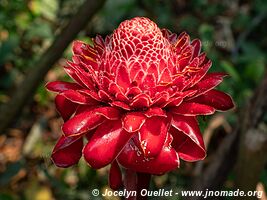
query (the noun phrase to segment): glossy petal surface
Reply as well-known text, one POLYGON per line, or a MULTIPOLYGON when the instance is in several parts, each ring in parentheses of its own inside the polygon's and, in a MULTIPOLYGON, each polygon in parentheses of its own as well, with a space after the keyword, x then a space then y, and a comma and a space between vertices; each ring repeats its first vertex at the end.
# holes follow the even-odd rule
POLYGON ((130 140, 125 147, 121 153, 118 158, 118 161, 123 167, 133 169, 139 172, 154 174, 159 175, 175 169, 180 166, 179 165, 179 157, 176 151, 171 147, 170 146, 171 139, 167 139, 169 140, 166 140, 163 148, 159 155, 155 158, 149 158, 145 157, 141 150, 137 147, 133 141, 134 140, 130 140))
POLYGON ((170 131, 174 139, 172 145, 179 154, 180 158, 187 161, 194 161, 202 159, 204 159, 206 155, 205 147, 204 144, 203 139, 196 120, 194 117, 189 117, 178 115, 173 115, 172 125, 172 129, 170 131))
POLYGON ((95 128, 105 121, 105 119, 107 119, 114 120, 119 119, 120 112, 116 109, 111 107, 101 107, 93 109, 93 108, 86 110, 76 115, 65 123, 64 123, 62 127, 63 133, 67 136, 80 135, 86 133, 86 132, 95 128))
POLYGON ((217 110, 225 111, 230 109, 234 107, 234 104, 232 98, 228 95, 220 91, 216 90, 212 90, 200 96, 193 99, 192 101, 194 101, 200 103, 205 104, 209 106, 213 107, 217 110))
POLYGON ((163 147, 164 142, 165 142, 169 126, 169 119, 162 117, 152 117, 148 119, 147 119, 140 130, 139 138, 141 146, 143 152, 146 157, 156 157, 161 151, 163 147))
POLYGON ((185 102, 180 105, 181 106, 175 107, 170 109, 170 112, 181 115, 188 116, 205 115, 210 115, 214 113, 215 111, 215 109, 213 107, 206 105, 198 103, 192 102, 185 102))
POLYGON ((107 121, 98 127, 96 131, 92 137, 88 142, 85 147, 83 151, 84 157, 87 162, 94 168, 101 168, 111 163, 117 156, 120 151, 121 151, 128 141, 132 136, 132 134, 125 131, 122 127, 121 121, 119 120, 117 121, 107 121))
POLYGON ((146 118, 142 113, 138 112, 133 112, 126 114, 123 118, 122 120, 123 124, 123 128, 128 132, 135 132, 139 130, 140 130, 141 127, 144 123, 146 119, 146 118))
POLYGON ((74 113, 76 110, 78 106, 78 105, 72 102, 62 95, 60 94, 58 94, 55 99, 55 102, 56 108, 59 113, 63 119, 65 121, 69 119, 74 113))
POLYGON ((63 167, 65 168, 73 165, 78 163, 79 160, 82 155, 83 142, 81 137, 69 137, 61 136, 54 148, 54 149, 52 153, 52 161, 59 167, 63 167))
POLYGON ((109 175, 109 184, 110 188, 114 190, 118 190, 123 184, 122 180, 122 176, 120 168, 116 160, 111 164, 109 175))

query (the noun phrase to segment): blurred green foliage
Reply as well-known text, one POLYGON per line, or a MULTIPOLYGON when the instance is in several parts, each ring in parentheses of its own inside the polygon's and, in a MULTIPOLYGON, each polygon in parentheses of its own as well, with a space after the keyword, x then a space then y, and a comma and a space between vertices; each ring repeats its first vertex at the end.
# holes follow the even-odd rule
MULTIPOLYGON (((218 88, 231 94, 235 101, 238 109, 242 109, 244 105, 265 73, 266 73, 267 53, 267 1, 263 0, 249 1, 210 1, 206 0, 186 1, 171 0, 167 1, 159 0, 108 0, 103 8, 88 25, 86 30, 81 32, 77 39, 88 41, 97 34, 108 35, 118 26, 121 21, 137 16, 148 16, 163 28, 167 27, 172 31, 178 33, 185 31, 189 33, 192 38, 201 38, 203 49, 214 63, 210 71, 222 71, 228 73, 229 76, 218 88)), ((31 65, 45 50, 53 41, 57 34, 84 0, 73 1, 69 0, 0 0, 0 103, 7 101, 14 88, 18 87, 21 80, 25 75, 31 65)), ((57 199, 89 199, 91 189, 96 188, 104 188, 107 184, 106 168, 97 172, 91 169, 82 161, 76 166, 69 169, 56 169, 49 160, 49 155, 56 140, 42 137, 31 153, 30 167, 25 165, 23 160, 10 164, 4 175, 0 175, 0 184, 5 182, 6 187, 0 190, 0 200, 27 199, 38 199, 38 195, 47 193, 55 195, 57 199), (30 174, 23 186, 18 186, 15 192, 9 184, 11 176, 17 173, 22 168, 28 170, 34 168, 36 174, 30 174), (33 164, 39 155, 44 162, 33 164)), ((192 165, 182 164, 181 169, 161 177, 156 177, 152 187, 174 188, 178 191, 189 187, 192 170, 192 165)), ((36 94, 35 103, 42 109, 51 104, 51 97, 41 85, 36 94)), ((59 62, 53 72, 62 79, 68 79, 61 73, 62 66, 59 62)), ((233 112, 227 115, 227 120, 233 123, 237 117, 237 113, 233 112)), ((262 182, 266 185, 267 170, 262 174, 262 182)), ((68 47, 64 57, 71 57, 71 52, 68 47)), ((205 127, 206 119, 200 123, 205 127)))

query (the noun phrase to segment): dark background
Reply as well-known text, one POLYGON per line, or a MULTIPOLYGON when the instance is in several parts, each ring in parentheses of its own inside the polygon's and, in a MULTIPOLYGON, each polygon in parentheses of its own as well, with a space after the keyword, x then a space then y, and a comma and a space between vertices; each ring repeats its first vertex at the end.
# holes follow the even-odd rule
MULTIPOLYGON (((58 169, 50 162, 50 155, 57 138, 61 135, 60 128, 62 121, 56 111, 53 103, 54 95, 45 91, 44 84, 49 81, 58 80, 69 80, 63 70, 65 59, 71 57, 71 47, 65 48, 71 40, 76 39, 90 42, 90 38, 98 34, 105 36, 111 33, 123 20, 138 16, 146 16, 153 20, 162 28, 167 28, 176 33, 186 31, 193 38, 200 38, 203 44, 202 49, 214 63, 210 71, 219 71, 226 72, 230 75, 218 88, 226 92, 232 96, 236 104, 235 109, 225 113, 217 113, 210 117, 199 119, 208 151, 208 157, 203 161, 195 163, 189 163, 181 162, 181 168, 166 175, 154 177, 150 188, 154 190, 161 188, 176 190, 205 189, 230 190, 238 188, 242 190, 256 190, 266 191, 267 187, 267 117, 266 113, 267 91, 266 67, 267 61, 267 1, 261 0, 234 1, 226 0, 198 0, 194 1, 178 0, 127 0, 86 1, 82 0, 0 0, 0 133, 0 200, 30 199, 43 200, 57 199, 74 200, 97 199, 91 196, 91 192, 94 187, 104 191, 107 186, 107 175, 108 167, 97 171, 90 169, 82 159, 78 165, 68 169, 58 169)), ((177 199, 177 197, 163 199, 177 199)), ((118 199, 114 197, 109 199, 118 199)))

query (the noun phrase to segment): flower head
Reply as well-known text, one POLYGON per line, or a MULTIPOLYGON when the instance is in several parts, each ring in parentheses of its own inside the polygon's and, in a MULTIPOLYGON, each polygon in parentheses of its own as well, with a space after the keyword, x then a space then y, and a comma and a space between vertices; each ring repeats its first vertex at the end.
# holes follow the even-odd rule
POLYGON ((211 115, 217 110, 226 111, 234 106, 231 97, 224 93, 213 89, 223 81, 224 73, 206 73, 211 66, 211 62, 204 53, 200 53, 201 45, 199 40, 190 41, 188 34, 182 33, 178 36, 168 30, 162 30, 150 20, 141 16, 122 22, 115 31, 104 39, 99 36, 93 39, 92 46, 76 40, 73 45, 73 58, 65 67, 66 72, 74 81, 73 83, 58 81, 48 83, 46 87, 50 90, 58 93, 55 99, 56 106, 64 121, 62 128, 63 134, 57 143, 52 154, 52 158, 55 164, 60 167, 67 167, 77 163, 82 155, 91 167, 98 169, 112 163, 110 174, 110 184, 114 188, 120 184, 120 166, 139 172, 154 174, 162 174, 179 167, 179 159, 190 161, 197 161, 205 158, 206 154, 205 148, 196 117, 200 115, 211 115), (88 138, 84 147, 83 141, 84 137, 88 138))

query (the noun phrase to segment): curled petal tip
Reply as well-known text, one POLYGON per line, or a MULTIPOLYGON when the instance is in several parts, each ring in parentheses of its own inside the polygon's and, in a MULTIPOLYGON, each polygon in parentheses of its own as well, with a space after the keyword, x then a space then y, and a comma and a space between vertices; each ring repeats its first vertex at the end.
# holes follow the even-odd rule
POLYGON ((51 159, 56 166, 64 168, 71 166, 78 163, 82 154, 83 143, 82 138, 76 137, 69 137, 62 136, 58 141, 52 153, 51 159))

